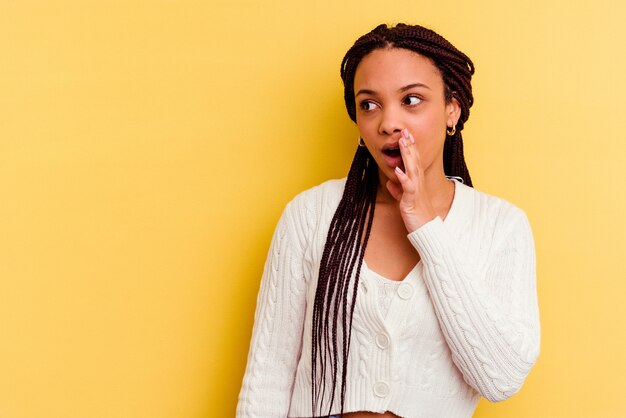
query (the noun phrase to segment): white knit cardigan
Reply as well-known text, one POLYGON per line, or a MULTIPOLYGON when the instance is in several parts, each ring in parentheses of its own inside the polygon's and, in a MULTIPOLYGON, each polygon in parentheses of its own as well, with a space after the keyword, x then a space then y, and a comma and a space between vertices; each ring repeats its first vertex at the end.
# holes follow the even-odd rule
MULTIPOLYGON (((422 259, 397 287, 397 294, 385 315, 381 311, 379 288, 374 285, 372 272, 363 263, 353 320, 344 411, 392 412, 404 418, 471 418, 481 396, 493 402, 504 400, 518 392, 539 355, 540 329, 536 287, 536 266, 533 236, 525 212, 505 200, 486 194, 454 180, 455 186, 453 203, 444 221, 438 216, 407 236, 422 259)), ((237 417, 311 417, 311 335, 313 304, 320 262, 330 222, 340 200, 346 178, 328 181, 301 193, 288 203, 276 227, 260 284, 251 342, 237 409, 237 417)), ((340 413, 340 379, 330 413, 340 413)), ((327 415, 332 382, 328 376, 323 413, 327 415)))

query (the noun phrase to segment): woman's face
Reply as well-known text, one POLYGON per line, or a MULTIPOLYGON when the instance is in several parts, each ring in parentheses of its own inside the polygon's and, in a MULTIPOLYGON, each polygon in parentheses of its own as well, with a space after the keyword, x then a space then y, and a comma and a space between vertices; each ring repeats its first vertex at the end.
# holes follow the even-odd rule
POLYGON ((407 128, 414 137, 426 177, 439 174, 443 177, 443 147, 446 136, 446 128, 454 126, 460 115, 460 108, 456 98, 446 104, 444 94, 444 84, 440 72, 430 59, 407 49, 393 48, 389 49, 376 49, 364 57, 359 64, 355 73, 354 86, 356 109, 356 121, 361 137, 378 165, 382 185, 388 179, 394 182, 398 182, 394 169, 398 166, 405 171, 398 147, 402 129, 407 128))

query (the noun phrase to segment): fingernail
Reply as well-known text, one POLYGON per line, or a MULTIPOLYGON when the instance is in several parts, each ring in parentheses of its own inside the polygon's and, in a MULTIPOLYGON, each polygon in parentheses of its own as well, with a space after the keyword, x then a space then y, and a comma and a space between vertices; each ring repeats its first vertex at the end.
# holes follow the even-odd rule
POLYGON ((397 166, 395 168, 396 173, 401 174, 403 174, 402 170, 397 166))
POLYGON ((408 130, 409 129, 405 128, 402 130, 402 134, 405 138, 409 138, 409 135, 408 130))

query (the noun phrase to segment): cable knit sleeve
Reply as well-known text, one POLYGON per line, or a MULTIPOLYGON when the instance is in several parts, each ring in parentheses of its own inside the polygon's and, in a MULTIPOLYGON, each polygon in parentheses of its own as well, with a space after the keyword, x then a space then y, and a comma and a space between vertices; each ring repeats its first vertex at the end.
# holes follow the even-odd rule
POLYGON ((464 249, 438 216, 407 236, 420 254, 424 267, 424 277, 439 323, 452 354, 453 361, 462 373, 464 380, 484 397, 493 402, 505 400, 518 392, 539 355, 540 329, 536 287, 536 265, 533 235, 526 216, 521 209, 516 208, 480 241, 480 249, 464 249), (476 251, 489 253, 477 255, 476 251))
POLYGON ((237 417, 287 417, 297 364, 300 356, 303 326, 306 303, 306 289, 303 271, 303 251, 304 243, 302 223, 306 223, 306 211, 300 210, 298 200, 289 203, 284 210, 275 230, 265 265, 258 295, 251 340, 244 377, 238 400, 237 417))

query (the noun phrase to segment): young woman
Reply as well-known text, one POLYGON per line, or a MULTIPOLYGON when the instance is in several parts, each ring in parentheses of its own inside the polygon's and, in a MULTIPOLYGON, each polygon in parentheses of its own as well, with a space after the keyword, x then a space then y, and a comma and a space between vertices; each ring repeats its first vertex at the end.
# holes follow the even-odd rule
POLYGON ((464 160, 461 133, 473 102, 470 80, 474 70, 472 61, 439 35, 423 27, 399 24, 392 28, 382 24, 357 40, 344 57, 341 68, 347 111, 361 135, 348 178, 328 181, 296 196, 286 207, 276 228, 261 283, 247 365, 237 409, 237 417, 315 417, 332 415, 353 418, 380 417, 435 418, 471 417, 481 396, 493 402, 504 400, 518 392, 539 355, 540 329, 536 290, 533 236, 525 213, 509 202, 474 189, 464 160))

